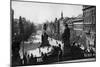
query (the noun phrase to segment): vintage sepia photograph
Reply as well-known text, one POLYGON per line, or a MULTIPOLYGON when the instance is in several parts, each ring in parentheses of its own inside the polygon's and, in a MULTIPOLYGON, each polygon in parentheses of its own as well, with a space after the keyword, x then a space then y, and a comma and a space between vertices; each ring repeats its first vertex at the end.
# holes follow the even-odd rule
POLYGON ((73 4, 63 3, 55 3, 31 1, 17 1, 11 0, 10 10, 11 28, 11 36, 10 61, 12 67, 21 66, 31 66, 38 65, 55 64, 66 63, 79 62, 96 61, 96 6, 94 5, 73 4))

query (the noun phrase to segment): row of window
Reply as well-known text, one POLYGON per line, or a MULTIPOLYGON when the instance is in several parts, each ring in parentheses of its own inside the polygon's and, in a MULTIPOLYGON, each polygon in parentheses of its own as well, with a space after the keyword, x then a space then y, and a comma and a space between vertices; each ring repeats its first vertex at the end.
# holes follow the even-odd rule
POLYGON ((88 9, 84 11, 83 10, 84 22, 85 23, 91 23, 95 24, 96 22, 96 12, 95 8, 90 8, 92 9, 88 9))

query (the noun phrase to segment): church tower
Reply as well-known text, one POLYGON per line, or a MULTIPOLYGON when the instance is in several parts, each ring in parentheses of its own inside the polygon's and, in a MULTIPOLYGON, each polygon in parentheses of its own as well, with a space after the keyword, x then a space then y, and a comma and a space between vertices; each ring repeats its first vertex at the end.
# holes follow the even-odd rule
POLYGON ((63 12, 61 12, 61 19, 63 19, 63 12))

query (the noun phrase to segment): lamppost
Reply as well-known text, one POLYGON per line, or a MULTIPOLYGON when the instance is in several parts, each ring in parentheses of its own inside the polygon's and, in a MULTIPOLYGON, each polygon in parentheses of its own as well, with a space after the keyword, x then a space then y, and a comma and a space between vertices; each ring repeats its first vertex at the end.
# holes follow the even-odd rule
POLYGON ((23 65, 24 63, 24 28, 22 20, 22 17, 20 15, 19 20, 20 33, 22 44, 22 45, 23 51, 22 49, 23 53, 23 65))

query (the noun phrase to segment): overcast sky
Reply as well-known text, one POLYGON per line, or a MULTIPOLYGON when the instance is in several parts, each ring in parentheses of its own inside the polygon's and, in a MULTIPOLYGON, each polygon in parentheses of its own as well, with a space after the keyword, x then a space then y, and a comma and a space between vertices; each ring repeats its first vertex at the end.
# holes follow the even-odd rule
POLYGON ((14 18, 19 18, 19 16, 25 17, 27 19, 33 22, 38 24, 41 23, 42 23, 48 20, 49 21, 54 21, 55 17, 60 18, 61 16, 61 12, 63 12, 64 17, 68 17, 77 16, 80 14, 82 14, 82 6, 80 5, 71 5, 57 4, 43 3, 29 2, 24 2, 12 1, 12 8, 14 11, 14 18))

